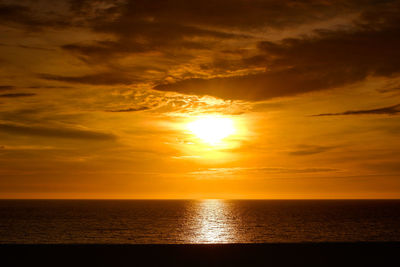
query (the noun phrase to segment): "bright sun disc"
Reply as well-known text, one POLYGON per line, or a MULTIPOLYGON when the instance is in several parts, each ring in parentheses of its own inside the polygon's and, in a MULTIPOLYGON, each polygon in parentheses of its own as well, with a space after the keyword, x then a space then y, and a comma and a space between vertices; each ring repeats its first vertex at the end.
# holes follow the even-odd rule
POLYGON ((224 117, 210 116, 208 117, 203 117, 191 122, 187 125, 188 129, 195 135, 203 141, 212 145, 215 145, 219 143, 225 138, 234 133, 236 130, 232 119, 224 117))

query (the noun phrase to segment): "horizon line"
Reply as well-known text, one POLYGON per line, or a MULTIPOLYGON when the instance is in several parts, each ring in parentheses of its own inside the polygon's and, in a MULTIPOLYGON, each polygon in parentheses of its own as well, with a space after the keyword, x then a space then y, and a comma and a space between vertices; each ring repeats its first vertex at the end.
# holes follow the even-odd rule
POLYGON ((400 200, 400 198, 0 198, 0 202, 2 200, 400 200))

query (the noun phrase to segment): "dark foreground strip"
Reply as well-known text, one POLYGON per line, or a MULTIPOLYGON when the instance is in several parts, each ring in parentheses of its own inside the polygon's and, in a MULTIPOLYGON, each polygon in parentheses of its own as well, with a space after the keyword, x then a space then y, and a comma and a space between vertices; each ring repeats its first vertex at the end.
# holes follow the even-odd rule
POLYGON ((321 243, 255 244, 176 245, 49 245, 0 245, 0 266, 140 266, 267 266, 400 266, 400 242, 388 243, 376 242, 378 243, 321 243))

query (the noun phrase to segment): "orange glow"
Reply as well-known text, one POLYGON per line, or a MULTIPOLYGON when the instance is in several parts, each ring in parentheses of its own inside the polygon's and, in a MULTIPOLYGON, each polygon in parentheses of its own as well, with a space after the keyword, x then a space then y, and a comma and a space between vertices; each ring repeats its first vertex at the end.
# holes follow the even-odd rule
POLYGON ((273 198, 400 198, 400 44, 396 33, 400 32, 400 1, 328 1, 315 1, 310 5, 295 1, 164 1, 161 7, 149 1, 81 1, 59 0, 56 5, 51 0, 31 1, 6 0, 0 4, 0 148, 0 198, 133 198, 137 199, 162 198, 273 198))

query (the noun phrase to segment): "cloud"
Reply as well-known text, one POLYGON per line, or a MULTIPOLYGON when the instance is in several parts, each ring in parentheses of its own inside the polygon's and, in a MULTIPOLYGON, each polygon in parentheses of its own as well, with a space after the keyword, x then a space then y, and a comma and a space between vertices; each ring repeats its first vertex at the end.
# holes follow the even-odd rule
POLYGON ((285 174, 289 173, 291 174, 314 173, 337 172, 341 170, 333 168, 316 168, 312 167, 308 168, 296 168, 274 167, 258 167, 254 168, 248 167, 232 167, 228 168, 209 168, 201 170, 190 173, 197 176, 199 175, 203 175, 206 177, 211 176, 215 177, 216 176, 226 177, 232 174, 242 174, 246 175, 254 173, 261 174, 259 173, 272 174, 285 174))
POLYGON ((77 139, 99 141, 113 140, 117 138, 113 134, 94 131, 84 130, 69 128, 51 128, 39 126, 27 126, 11 124, 4 124, 0 124, 0 132, 8 134, 26 136, 33 136, 54 138, 77 139))
POLYGON ((293 38, 287 38, 277 42, 263 41, 258 43, 258 54, 250 57, 243 57, 239 60, 232 61, 226 60, 222 66, 229 66, 233 70, 245 70, 251 67, 265 68, 265 72, 237 76, 210 78, 198 78, 182 79, 176 82, 156 85, 154 89, 162 91, 171 91, 188 94, 210 95, 226 99, 238 99, 254 101, 270 99, 276 97, 291 96, 308 92, 335 88, 365 80, 368 76, 392 77, 400 74, 400 38, 397 37, 400 30, 400 3, 390 1, 370 6, 362 12, 355 26, 330 30, 320 30, 305 36, 293 38))
POLYGON ((49 28, 54 27, 61 28, 73 26, 72 19, 67 20, 65 14, 61 14, 64 12, 57 12, 56 7, 52 11, 48 10, 41 5, 37 3, 31 3, 27 2, 27 5, 7 4, 0 4, 0 20, 4 25, 10 24, 14 25, 17 24, 21 25, 32 30, 40 30, 44 28, 49 28))
POLYGON ((125 84, 125 85, 134 83, 139 81, 137 77, 127 74, 123 72, 115 72, 109 71, 111 72, 102 72, 93 74, 89 74, 80 76, 67 76, 48 74, 40 74, 39 77, 46 80, 58 81, 70 83, 76 83, 96 85, 110 85, 125 84))
POLYGON ((130 38, 122 38, 117 41, 98 41, 86 44, 67 44, 62 46, 61 48, 68 51, 78 54, 79 56, 83 56, 84 61, 89 62, 92 64, 97 63, 103 63, 110 59, 114 59, 120 56, 124 56, 128 54, 135 54, 149 52, 160 52, 170 50, 180 51, 182 54, 182 49, 211 49, 211 43, 207 43, 181 40, 178 41, 169 39, 162 39, 158 36, 159 40, 153 40, 149 43, 145 42, 140 42, 133 40, 130 38))
POLYGON ((60 1, 64 5, 50 5, 53 1, 43 0, 38 3, 34 1, 18 1, 18 4, 0 4, 0 18, 6 21, 11 21, 24 25, 28 25, 33 22, 45 26, 45 22, 53 22, 58 16, 57 24, 68 26, 74 26, 77 18, 99 31, 117 33, 136 32, 141 29, 154 32, 158 29, 162 33, 163 26, 172 27, 171 31, 174 36, 185 33, 185 29, 177 29, 172 26, 180 26, 184 24, 194 28, 199 27, 203 30, 208 29, 212 26, 234 29, 242 28, 247 29, 266 27, 282 28, 334 17, 339 13, 341 14, 355 11, 360 8, 360 3, 367 5, 375 1, 319 1, 311 0, 289 1, 259 0, 250 4, 245 0, 229 0, 229 5, 223 0, 185 1, 177 0, 155 0, 151 1, 143 0, 129 0, 123 1, 107 0, 85 1, 68 0, 60 1), (59 14, 70 14, 70 20, 64 20, 59 14), (38 16, 39 10, 48 16, 38 16), (154 26, 143 28, 146 23, 154 26))
POLYGON ((46 51, 55 51, 55 49, 39 47, 37 46, 33 46, 18 44, 10 44, 0 43, 0 46, 13 47, 17 47, 27 49, 39 50, 46 51))
MULTIPOLYGON (((160 82, 154 88, 161 91, 173 91, 187 94, 210 95, 225 99, 237 99, 255 101, 333 88, 365 79, 369 75, 394 76, 399 70, 399 39, 395 37, 399 30, 398 23, 399 4, 395 1, 314 1, 310 0, 284 1, 262 0, 249 4, 247 0, 231 0, 228 6, 226 1, 182 1, 178 0, 162 1, 133 0, 129 1, 70 1, 62 8, 44 5, 51 9, 39 12, 37 7, 29 2, 24 5, 1 5, 0 18, 27 26, 31 24, 43 27, 80 27, 100 35, 94 39, 63 44, 61 48, 76 55, 90 65, 109 63, 109 71, 78 76, 42 74, 42 79, 97 85, 131 84, 138 81, 147 82, 147 73, 134 72, 127 66, 119 66, 120 74, 110 68, 118 64, 117 57, 147 53, 157 56, 157 66, 163 70, 166 80, 169 70, 186 63, 191 66, 187 71, 174 74, 173 82, 167 84, 160 82), (348 22, 347 29, 322 31, 307 37, 287 39, 279 42, 261 41, 258 31, 263 32, 267 29, 292 30, 299 26, 358 13, 356 22, 348 22), (249 56, 245 53, 235 53, 237 59, 224 58, 221 51, 243 51, 254 45, 259 40, 257 54, 249 56), (252 67, 267 69, 264 73, 249 74, 252 67), (202 67, 201 75, 195 75, 193 68, 202 67), (201 59, 195 63, 187 61, 188 57, 201 59), (207 56, 192 50, 207 50, 207 56), (218 69, 220 69, 219 78, 213 78, 218 69), (240 72, 240 76, 232 75, 231 71, 240 72), (231 47, 234 42, 244 43, 231 47), (222 78, 227 72, 231 77, 222 78)), ((157 76, 152 82, 165 79, 157 76)))
POLYGON ((10 21, 22 23, 26 23, 30 21, 32 20, 26 15, 29 13, 29 8, 25 6, 12 4, 10 5, 1 4, 0 7, 0 20, 3 21, 10 21))
POLYGON ((129 108, 125 109, 111 110, 107 110, 107 112, 133 112, 147 110, 151 109, 148 107, 139 107, 137 108, 129 108))
POLYGON ((339 2, 303 0, 299 1, 277 1, 269 0, 255 1, 249 4, 247 0, 230 0, 229 5, 224 1, 219 0, 191 1, 171 0, 167 1, 159 0, 152 1, 142 0, 130 0, 122 2, 115 2, 108 8, 104 8, 101 12, 97 12, 95 4, 88 2, 77 4, 75 0, 70 2, 72 11, 82 19, 86 13, 91 20, 86 20, 84 24, 94 32, 110 34, 113 38, 86 42, 72 43, 60 46, 66 50, 75 53, 92 63, 102 63, 107 59, 122 55, 149 52, 155 52, 176 55, 192 49, 214 49, 220 46, 221 41, 232 40, 237 40, 241 38, 251 38, 253 31, 257 29, 282 29, 328 19, 359 11, 359 5, 356 1, 349 3, 339 2), (92 17, 92 13, 98 14, 92 17))
POLYGON ((18 47, 28 49, 36 50, 49 51, 55 51, 55 49, 41 47, 35 46, 22 45, 20 44, 16 46, 18 47))
POLYGON ((74 87, 68 86, 54 86, 42 85, 44 86, 37 85, 33 85, 35 86, 30 86, 26 88, 37 89, 70 89, 74 87))
POLYGON ((12 98, 25 97, 36 96, 36 94, 32 93, 12 93, 8 94, 0 94, 0 98, 12 98))
POLYGON ((9 85, 0 85, 0 91, 12 90, 16 88, 15 86, 9 85))
POLYGON ((322 153, 330 150, 334 148, 335 147, 325 146, 314 146, 302 145, 304 146, 300 146, 298 150, 293 151, 289 152, 289 155, 297 156, 312 155, 322 153))
POLYGON ((400 161, 396 160, 384 160, 377 162, 367 162, 362 164, 365 168, 376 171, 380 173, 399 173, 400 171, 400 161))
POLYGON ((37 7, 29 2, 24 5, 1 5, 0 12, 3 20, 12 21, 25 25, 29 23, 65 27, 80 25, 80 29, 89 30, 98 35, 95 39, 62 44, 61 48, 76 55, 90 65, 108 63, 106 71, 75 76, 42 73, 40 77, 47 80, 96 85, 111 85, 149 82, 150 70, 142 71, 132 70, 133 64, 156 65, 162 70, 151 77, 155 90, 177 92, 185 94, 208 95, 224 99, 255 101, 295 95, 338 87, 363 80, 370 76, 382 76, 389 77, 400 74, 400 39, 396 37, 400 29, 400 4, 396 1, 314 1, 310 0, 282 1, 262 0, 249 4, 247 0, 231 0, 228 6, 225 1, 183 1, 177 0, 163 1, 159 0, 105 1, 68 1, 62 9, 46 4, 51 11, 37 12, 37 7), (310 34, 271 42, 264 33, 269 29, 295 31, 299 25, 323 22, 333 18, 342 18, 351 13, 354 21, 344 20, 345 26, 325 25, 325 30, 319 30, 310 34), (135 55, 148 52, 133 63, 121 63, 115 59, 121 56, 135 55), (66 16, 71 16, 70 22, 64 24, 53 21, 59 14, 58 20, 66 16), (237 51, 228 57, 222 51, 237 51), (180 64, 186 64, 183 71, 177 69, 180 64), (46 18, 45 13, 52 13, 51 20, 46 18), (118 65, 118 72, 112 69, 118 65), (202 52, 192 50, 209 50, 202 52), (242 52, 251 50, 250 54, 242 52), (256 43, 257 49, 252 48, 256 43))
MULTIPOLYGON (((333 9, 344 12, 355 8, 356 3, 352 3, 302 0, 300 1, 279 1, 269 0, 255 1, 250 4, 245 0, 231 0, 228 5, 226 1, 205 0, 201 1, 190 1, 172 0, 168 1, 158 0, 149 2, 145 0, 130 0, 124 5, 121 17, 115 23, 119 25, 123 22, 132 22, 136 20, 145 19, 156 22, 162 22, 179 23, 186 22, 190 25, 213 26, 211 25, 234 29, 243 28, 249 29, 263 27, 267 26, 270 27, 282 28, 286 26, 297 25, 308 22, 334 16, 333 9)), ((129 30, 129 28, 123 27, 119 31, 129 30)))
POLYGON ((380 31, 366 31, 360 32, 336 31, 320 32, 317 36, 298 39, 286 39, 278 43, 266 42, 259 43, 259 48, 263 53, 262 62, 258 57, 257 60, 246 59, 246 66, 253 65, 264 66, 268 69, 263 73, 232 77, 207 79, 187 79, 173 83, 156 85, 154 89, 162 91, 173 91, 188 94, 209 95, 227 99, 237 99, 253 101, 270 99, 276 97, 290 96, 308 92, 334 88, 364 80, 369 76, 381 76, 390 77, 400 72, 400 41, 395 32, 399 32, 400 28, 395 31, 391 29, 380 31))
MULTIPOLYGON (((273 98, 279 97, 296 95, 302 93, 318 90, 325 89, 322 85, 327 82, 327 76, 317 76, 304 74, 296 70, 289 70, 265 72, 265 73, 240 76, 223 78, 205 79, 188 79, 175 83, 156 85, 153 89, 161 91, 168 91, 177 92, 185 94, 206 95, 212 96, 224 99, 253 101, 266 100, 273 98)), ((336 86, 345 82, 335 81, 336 86)))
POLYGON ((311 116, 331 116, 350 115, 362 115, 377 114, 394 115, 400 113, 400 104, 382 108, 365 110, 353 110, 337 113, 325 113, 314 115, 311 116))

